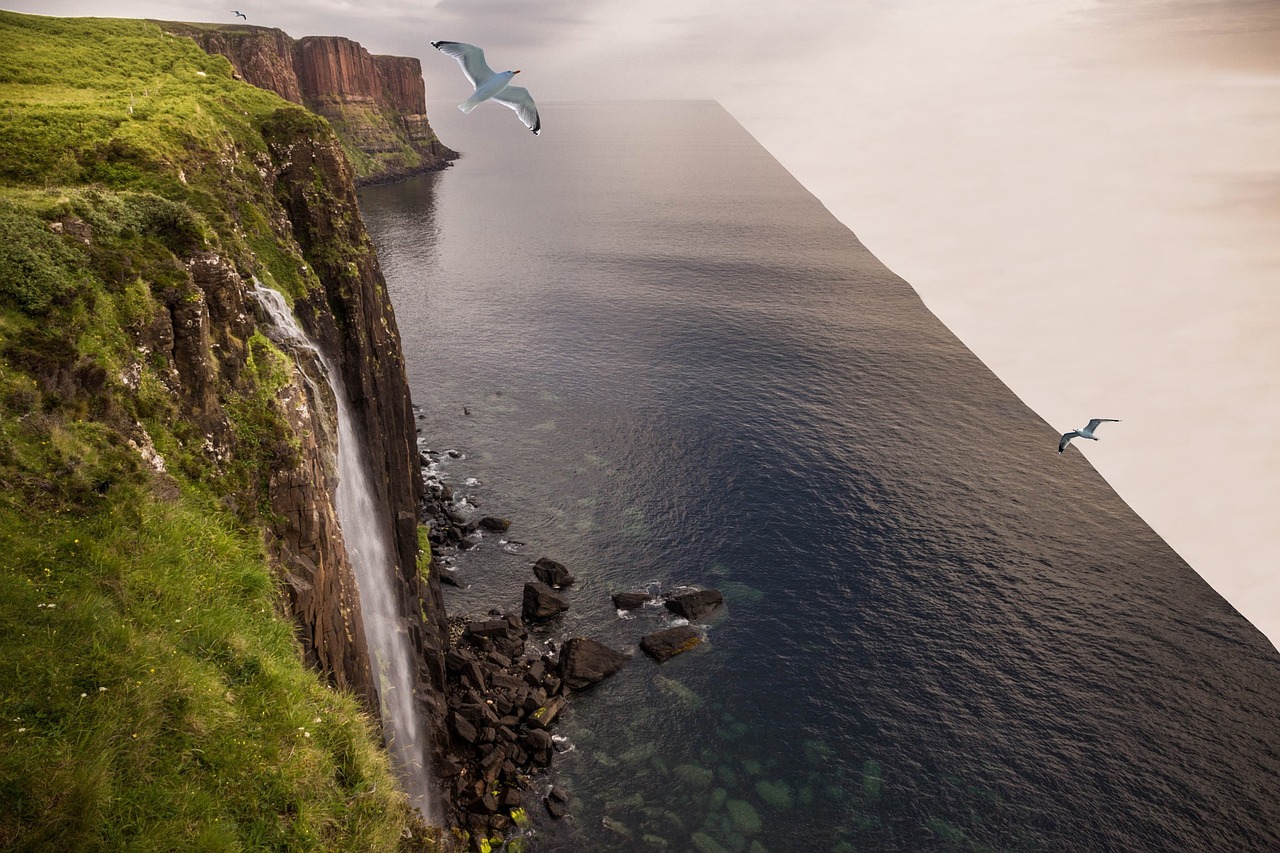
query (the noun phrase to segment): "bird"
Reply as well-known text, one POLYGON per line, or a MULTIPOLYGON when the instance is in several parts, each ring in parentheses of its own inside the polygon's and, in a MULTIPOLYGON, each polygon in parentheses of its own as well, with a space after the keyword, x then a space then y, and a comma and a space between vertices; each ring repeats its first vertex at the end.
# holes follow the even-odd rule
POLYGON ((458 107, 465 115, 485 100, 491 100, 515 111, 521 122, 536 135, 540 134, 541 126, 537 108, 527 89, 509 85, 511 80, 521 70, 512 70, 496 73, 488 66, 482 49, 471 44, 449 41, 434 41, 432 46, 457 60, 476 91, 458 107))
POLYGON ((240 11, 236 10, 232 10, 234 14, 240 18, 247 19, 247 15, 240 11))
POLYGON ((1095 418, 1090 420, 1085 427, 1065 433, 1061 437, 1058 449, 1060 454, 1063 452, 1072 439, 1077 437, 1092 440, 1099 440, 1094 433, 1100 424, 1108 422, 1121 422, 1117 419, 1095 418))

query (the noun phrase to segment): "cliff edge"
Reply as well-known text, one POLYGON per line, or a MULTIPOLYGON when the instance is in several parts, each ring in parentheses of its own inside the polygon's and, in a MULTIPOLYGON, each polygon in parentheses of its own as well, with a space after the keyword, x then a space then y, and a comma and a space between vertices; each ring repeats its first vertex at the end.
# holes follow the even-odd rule
MULTIPOLYGON (((420 549, 416 510, 423 486, 399 335, 374 248, 359 216, 351 167, 330 125, 295 102, 240 81, 230 62, 145 21, 49 18, 0 12, 0 674, 0 847, 25 849, 228 848, 423 850, 429 837, 400 791, 379 735, 378 681, 362 631, 361 601, 337 512, 335 387, 273 334, 274 322, 255 297, 259 283, 283 294, 297 321, 338 372, 372 463, 370 496, 395 548, 392 594, 417 662, 410 691, 428 731, 427 767, 445 742, 443 702, 445 623, 438 577, 420 549)), ((390 103, 411 106, 413 85, 398 79, 380 90, 390 103)))
POLYGON ((427 119, 421 63, 417 58, 373 55, 356 42, 340 37, 316 36, 294 39, 278 29, 243 25, 215 25, 157 22, 166 32, 194 39, 206 52, 226 56, 241 79, 308 108, 328 119, 343 145, 358 185, 396 180, 417 173, 442 169, 459 155, 441 143, 427 119))

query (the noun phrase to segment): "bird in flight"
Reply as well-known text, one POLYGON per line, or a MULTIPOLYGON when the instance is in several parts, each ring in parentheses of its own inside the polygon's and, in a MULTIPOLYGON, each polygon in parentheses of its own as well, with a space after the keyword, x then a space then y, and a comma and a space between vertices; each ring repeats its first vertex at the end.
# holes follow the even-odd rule
POLYGON ((240 18, 247 20, 247 15, 240 11, 236 10, 232 10, 234 14, 240 18))
POLYGON ((520 70, 495 73, 486 63, 482 49, 470 44, 448 41, 434 41, 432 46, 458 61, 468 79, 475 88, 474 93, 458 106, 461 111, 468 114, 483 101, 490 100, 514 110, 521 121, 536 135, 540 134, 541 125, 536 105, 527 89, 509 85, 511 80, 520 70))
POLYGON ((1108 422, 1121 422, 1117 419, 1096 418, 1090 420, 1085 427, 1065 433, 1061 437, 1058 450, 1061 454, 1073 438, 1077 437, 1092 440, 1099 440, 1094 433, 1100 424, 1108 422))

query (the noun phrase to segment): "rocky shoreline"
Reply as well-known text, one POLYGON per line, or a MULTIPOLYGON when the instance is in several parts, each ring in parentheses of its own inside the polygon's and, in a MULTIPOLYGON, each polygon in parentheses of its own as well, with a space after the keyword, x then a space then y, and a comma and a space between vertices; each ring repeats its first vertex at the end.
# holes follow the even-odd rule
MULTIPOLYGON (((526 849, 524 835, 534 821, 527 808, 540 808, 552 821, 564 818, 573 808, 569 793, 549 783, 549 769, 566 741, 554 732, 574 693, 592 688, 631 661, 631 657, 588 637, 569 637, 560 646, 540 629, 570 607, 563 592, 575 582, 567 567, 545 556, 529 564, 533 578, 524 584, 521 614, 491 610, 483 615, 449 616, 449 643, 445 654, 449 741, 437 773, 451 800, 450 823, 461 842, 473 850, 526 849)), ((441 458, 464 458, 456 451, 439 452, 419 446, 425 487, 420 515, 433 550, 432 568, 446 584, 460 586, 445 566, 454 553, 474 548, 477 531, 505 532, 512 522, 492 515, 467 516, 465 498, 459 500, 438 472, 441 458)), ((706 634, 689 623, 705 616, 724 604, 719 591, 684 588, 662 599, 646 591, 615 593, 612 601, 620 613, 641 607, 662 605, 683 624, 644 635, 638 645, 657 664, 703 643, 706 634)))

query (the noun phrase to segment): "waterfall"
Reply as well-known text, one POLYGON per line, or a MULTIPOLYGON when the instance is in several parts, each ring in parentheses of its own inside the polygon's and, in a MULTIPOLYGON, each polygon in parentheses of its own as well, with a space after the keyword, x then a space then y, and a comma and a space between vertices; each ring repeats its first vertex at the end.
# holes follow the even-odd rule
POLYGON ((411 801, 429 824, 437 819, 422 726, 412 698, 415 666, 408 633, 396 605, 392 527, 374 494, 367 451, 350 409, 342 376, 298 325, 283 296, 254 279, 255 297, 274 325, 276 341, 296 354, 313 355, 329 382, 336 400, 338 433, 336 509, 348 557, 356 576, 366 642, 374 670, 375 682, 386 737, 404 787, 411 801))

